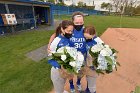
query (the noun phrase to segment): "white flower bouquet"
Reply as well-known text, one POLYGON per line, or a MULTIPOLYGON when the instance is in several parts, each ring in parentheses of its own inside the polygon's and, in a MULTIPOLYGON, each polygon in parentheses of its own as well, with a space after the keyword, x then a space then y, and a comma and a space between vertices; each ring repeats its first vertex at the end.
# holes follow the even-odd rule
POLYGON ((84 57, 82 53, 78 51, 76 51, 78 50, 72 47, 66 47, 68 46, 64 47, 58 48, 56 52, 51 54, 51 57, 50 55, 49 60, 53 59, 53 60, 57 61, 59 65, 60 65, 66 70, 70 73, 74 74, 78 74, 81 69, 81 68, 83 65, 84 61, 84 57))
POLYGON ((111 48, 111 47, 108 46, 110 45, 105 45, 103 41, 98 37, 94 40, 98 43, 97 44, 91 47, 89 51, 89 54, 93 57, 94 61, 93 59, 93 65, 97 73, 103 73, 101 74, 107 73, 111 73, 115 68, 117 71, 117 65, 121 66, 120 65, 117 61, 116 58, 117 58, 116 54, 117 52, 116 50, 111 48))

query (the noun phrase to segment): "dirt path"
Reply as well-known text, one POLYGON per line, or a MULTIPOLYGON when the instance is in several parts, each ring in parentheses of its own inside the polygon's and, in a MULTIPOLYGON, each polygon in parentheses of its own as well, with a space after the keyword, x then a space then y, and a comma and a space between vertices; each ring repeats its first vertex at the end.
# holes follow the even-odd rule
MULTIPOLYGON (((118 56, 118 61, 120 62, 121 66, 122 67, 118 67, 118 71, 114 71, 112 74, 104 75, 100 75, 97 80, 97 93, 129 93, 133 90, 134 90, 137 85, 140 85, 140 29, 122 28, 110 28, 106 30, 101 37, 104 42, 109 45, 113 48, 114 48, 119 51, 118 56)), ((85 90, 86 82, 85 76, 82 81, 83 90, 84 88, 85 90)), ((69 90, 69 85, 67 81, 65 88, 68 92, 69 90)), ((54 90, 53 90, 49 93, 54 93, 54 90)))

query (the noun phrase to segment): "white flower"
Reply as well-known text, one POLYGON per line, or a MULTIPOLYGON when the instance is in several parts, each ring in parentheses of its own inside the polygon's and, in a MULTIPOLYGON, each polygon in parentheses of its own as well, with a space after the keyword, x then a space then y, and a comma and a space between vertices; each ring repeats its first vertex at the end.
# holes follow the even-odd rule
POLYGON ((103 45, 107 48, 109 48, 109 45, 103 45))
POLYGON ((67 51, 70 55, 70 56, 74 58, 75 61, 76 59, 77 53, 77 49, 71 47, 67 48, 66 46, 67 51))
POLYGON ((101 51, 104 47, 102 44, 97 44, 93 46, 92 45, 91 51, 94 53, 101 51))
POLYGON ((58 53, 64 53, 64 47, 62 47, 58 49, 57 52, 58 53))
POLYGON ((116 52, 115 54, 114 52, 113 56, 117 56, 116 52))
POLYGON ((67 46, 65 47, 68 51, 69 50, 72 48, 67 46))
POLYGON ((94 39, 98 44, 100 44, 105 43, 98 37, 94 39))
POLYGON ((81 68, 82 64, 83 66, 83 61, 76 61, 76 68, 81 68))
MULTIPOLYGON (((66 47, 62 47, 60 48, 56 51, 53 53, 58 53, 58 57, 60 53, 61 54, 60 57, 60 59, 56 58, 58 59, 53 58, 57 61, 60 62, 60 60, 65 61, 66 61, 67 57, 69 57, 71 58, 67 60, 68 62, 68 64, 67 64, 63 62, 61 65, 73 66, 72 67, 71 69, 73 70, 73 71, 78 73, 82 66, 84 62, 84 57, 82 53, 78 51, 77 50, 76 48, 72 47, 64 46, 66 47), (73 59, 71 59, 72 56, 73 59)), ((52 56, 54 55, 49 55, 52 56)))
POLYGON ((98 65, 97 69, 104 70, 108 69, 107 68, 107 62, 104 56, 103 56, 99 54, 98 61, 99 65, 98 65))
POLYGON ((71 67, 76 67, 76 62, 74 61, 70 62, 69 65, 73 66, 71 67))
POLYGON ((105 49, 101 50, 100 54, 103 56, 111 56, 112 54, 112 50, 109 48, 103 48, 105 49))
POLYGON ((84 57, 82 53, 80 52, 78 52, 77 55, 77 61, 83 62, 84 61, 84 57))
POLYGON ((66 59, 66 55, 61 55, 61 60, 65 61, 66 59))
POLYGON ((79 73, 79 70, 76 70, 76 73, 79 73))

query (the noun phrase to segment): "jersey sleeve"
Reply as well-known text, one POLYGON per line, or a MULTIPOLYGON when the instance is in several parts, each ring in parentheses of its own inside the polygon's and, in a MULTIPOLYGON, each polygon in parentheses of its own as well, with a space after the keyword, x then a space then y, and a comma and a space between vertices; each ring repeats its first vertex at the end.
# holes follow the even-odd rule
POLYGON ((51 44, 50 47, 51 52, 55 52, 59 43, 61 39, 62 38, 56 37, 51 44))
MULTIPOLYGON (((56 37, 53 41, 50 46, 50 49, 52 53, 56 51, 58 45, 61 39, 62 38, 56 37)), ((55 68, 60 68, 60 66, 57 61, 56 61, 52 59, 47 61, 49 62, 48 63, 54 67, 55 68)))

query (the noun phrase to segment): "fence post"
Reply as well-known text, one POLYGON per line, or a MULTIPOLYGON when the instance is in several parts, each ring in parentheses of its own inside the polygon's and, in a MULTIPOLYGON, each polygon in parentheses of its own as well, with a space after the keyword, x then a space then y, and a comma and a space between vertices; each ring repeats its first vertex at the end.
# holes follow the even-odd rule
POLYGON ((69 14, 69 5, 67 9, 68 9, 68 16, 69 14))
POLYGON ((32 8, 34 19, 35 25, 34 23, 35 29, 37 27, 36 22, 36 18, 34 6, 32 4, 32 8))
MULTIPOLYGON (((5 6, 7 14, 10 14, 9 8, 7 3, 6 5, 5 3, 5 6)), ((14 26, 11 26, 11 30, 13 34, 15 31, 14 26)))

